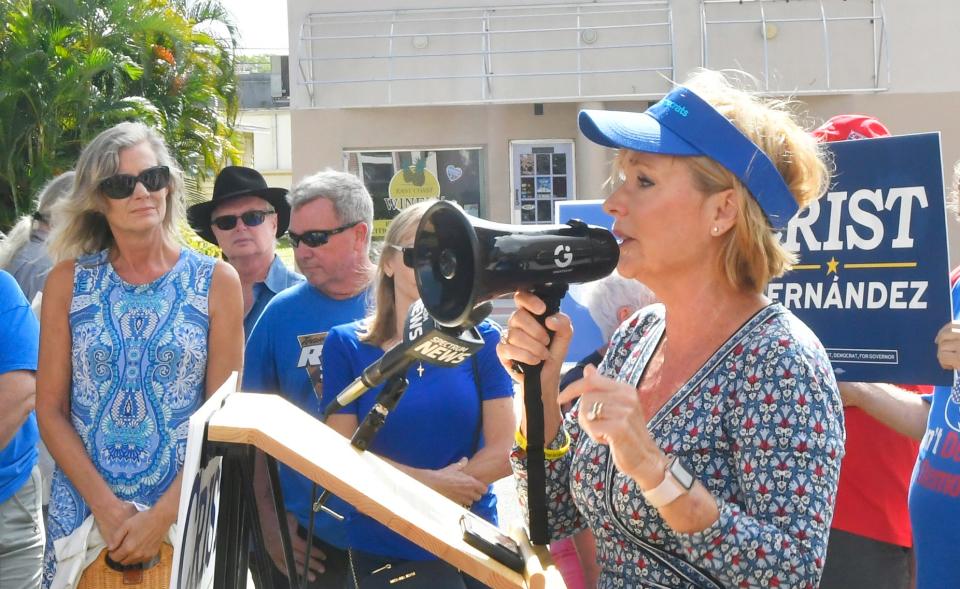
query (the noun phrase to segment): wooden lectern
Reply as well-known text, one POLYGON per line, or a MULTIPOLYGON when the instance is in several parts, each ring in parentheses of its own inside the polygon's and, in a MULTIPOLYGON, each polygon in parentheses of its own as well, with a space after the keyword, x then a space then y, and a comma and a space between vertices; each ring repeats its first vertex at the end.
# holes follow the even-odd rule
MULTIPOLYGON (((212 414, 207 425, 207 440, 213 452, 224 455, 220 505, 215 587, 243 588, 246 583, 246 549, 250 532, 255 543, 262 540, 258 526, 249 519, 256 509, 252 495, 252 456, 257 449, 274 459, 295 469, 372 518, 494 589, 561 589, 565 587, 558 570, 552 565, 546 547, 532 547, 521 529, 511 534, 520 544, 526 564, 525 573, 519 574, 463 542, 459 521, 465 509, 374 455, 359 451, 332 429, 280 397, 273 395, 233 393, 226 396, 221 407, 212 414)), ((281 498, 276 496, 277 512, 282 514, 281 498)), ((288 562, 293 562, 288 544, 286 551, 288 562)))

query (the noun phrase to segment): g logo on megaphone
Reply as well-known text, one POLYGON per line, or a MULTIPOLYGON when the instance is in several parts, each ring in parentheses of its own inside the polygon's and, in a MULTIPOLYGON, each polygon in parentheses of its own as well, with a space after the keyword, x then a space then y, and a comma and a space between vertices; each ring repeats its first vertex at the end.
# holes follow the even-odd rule
POLYGON ((570 284, 595 280, 610 274, 616 266, 619 256, 618 244, 610 231, 574 219, 565 225, 516 226, 496 223, 468 216, 458 206, 446 201, 440 201, 429 208, 421 219, 418 227, 411 259, 404 262, 414 269, 419 294, 427 311, 439 324, 450 327, 461 324, 476 305, 491 298, 510 292, 550 284, 570 284))

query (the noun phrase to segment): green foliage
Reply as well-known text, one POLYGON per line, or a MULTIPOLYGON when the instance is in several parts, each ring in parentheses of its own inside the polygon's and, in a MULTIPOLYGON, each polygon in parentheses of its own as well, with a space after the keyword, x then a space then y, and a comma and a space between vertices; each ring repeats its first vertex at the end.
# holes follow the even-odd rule
POLYGON ((266 54, 251 54, 237 57, 237 70, 241 73, 271 73, 271 56, 266 54))
POLYGON ((205 240, 195 233, 193 229, 188 225, 184 223, 179 228, 181 238, 186 246, 200 253, 208 255, 217 258, 222 258, 222 253, 219 247, 205 240))
POLYGON ((234 68, 237 32, 226 9, 215 0, 0 0, 0 223, 3 228, 31 208, 34 195, 48 178, 72 168, 84 144, 104 129, 124 120, 141 120, 159 129, 187 175, 202 178, 228 163, 239 163, 241 139, 233 130, 238 109, 237 82, 234 68))

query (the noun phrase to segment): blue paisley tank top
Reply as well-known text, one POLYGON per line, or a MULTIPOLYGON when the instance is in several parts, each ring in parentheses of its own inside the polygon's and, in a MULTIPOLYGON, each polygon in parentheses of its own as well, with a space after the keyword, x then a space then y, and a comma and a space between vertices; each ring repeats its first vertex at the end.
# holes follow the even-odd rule
MULTIPOLYGON (((71 421, 96 469, 119 499, 153 505, 173 482, 183 463, 189 417, 204 401, 209 323, 208 297, 215 260, 184 247, 173 269, 147 285, 132 285, 118 276, 104 251, 76 259, 73 296, 69 316, 72 346, 71 421)), ((45 582, 52 580, 55 564, 52 542, 73 532, 91 512, 66 475, 58 468, 54 471, 48 517, 45 582)))

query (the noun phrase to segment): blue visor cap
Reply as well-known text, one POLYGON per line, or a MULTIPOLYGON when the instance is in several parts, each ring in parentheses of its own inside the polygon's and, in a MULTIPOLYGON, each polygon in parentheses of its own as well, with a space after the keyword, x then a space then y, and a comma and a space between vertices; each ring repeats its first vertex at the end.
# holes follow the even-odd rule
POLYGON ((678 87, 643 113, 597 110, 584 110, 579 113, 579 126, 582 133, 593 142, 608 147, 677 156, 706 156, 714 160, 731 172, 743 183, 760 206, 773 229, 782 230, 799 209, 797 202, 770 158, 726 118, 692 91, 684 87, 678 87))

